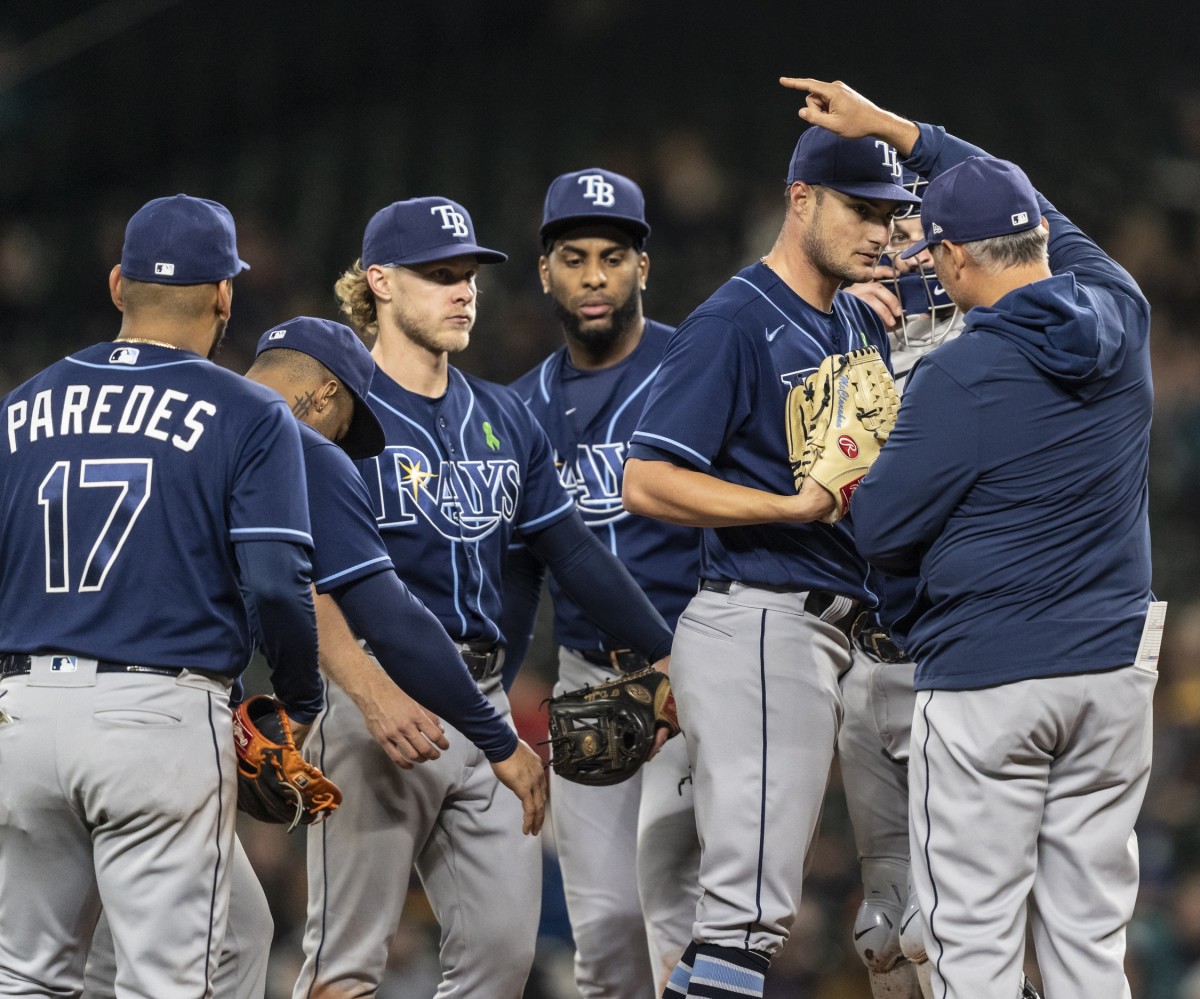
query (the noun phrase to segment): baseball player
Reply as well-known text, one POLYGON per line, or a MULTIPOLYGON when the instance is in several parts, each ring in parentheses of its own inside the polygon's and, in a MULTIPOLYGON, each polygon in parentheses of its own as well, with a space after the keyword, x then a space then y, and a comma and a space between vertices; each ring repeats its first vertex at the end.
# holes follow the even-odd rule
POLYGON ((119 339, 87 348, 47 368, 0 402, 5 441, 0 451, 0 756, 0 995, 78 995, 90 936, 103 903, 116 941, 116 994, 188 998, 207 995, 225 929, 237 794, 229 692, 251 655, 251 627, 243 591, 258 623, 277 692, 301 739, 322 705, 309 571, 310 538, 297 426, 279 397, 208 362, 229 318, 232 278, 247 266, 238 258, 232 217, 216 202, 180 195, 150 201, 129 220, 120 264, 110 274, 111 299, 123 315, 119 339))
POLYGON ((844 85, 804 79, 783 82, 809 93, 802 117, 846 135, 866 135, 891 143, 914 171, 931 178, 922 207, 923 239, 905 253, 930 247, 938 280, 967 316, 961 335, 914 366, 895 431, 855 498, 856 538, 860 550, 883 569, 918 577, 915 600, 904 615, 907 650, 918 664, 910 762, 910 842, 935 995, 1007 999, 1020 972, 1028 910, 1046 991, 1055 998, 1130 996, 1123 966, 1125 935, 1139 885, 1134 825, 1149 777, 1155 660, 1141 639, 1165 610, 1151 603, 1146 474, 1152 391, 1149 357, 1149 306, 1130 276, 1036 191, 1020 169, 936 128, 886 113, 844 85))
POLYGON ((874 345, 887 357, 887 333, 869 305, 837 291, 843 282, 869 280, 889 238, 894 210, 918 200, 892 177, 893 149, 871 140, 844 140, 811 128, 798 141, 789 169, 785 220, 775 246, 763 259, 738 273, 686 319, 670 342, 632 441, 624 486, 625 508, 674 523, 703 526, 700 588, 679 619, 673 651, 673 683, 694 779, 695 811, 701 844, 700 897, 690 946, 672 975, 664 996, 761 996, 770 959, 784 945, 799 905, 805 858, 815 835, 842 712, 838 678, 850 665, 849 629, 859 605, 876 604, 847 524, 812 524, 826 503, 807 488, 797 495, 789 465, 784 415, 787 392, 831 354, 874 345))
MULTIPOLYGON (((499 627, 503 569, 510 540, 522 538, 607 631, 651 661, 663 660, 670 648, 670 631, 625 570, 591 535, 558 481, 549 442, 513 391, 470 377, 449 365, 449 353, 465 349, 475 320, 477 267, 506 257, 477 244, 468 212, 452 200, 433 197, 397 202, 376 213, 365 230, 362 259, 339 280, 336 291, 356 327, 374 342, 375 372, 369 399, 384 425, 387 445, 380 457, 359 462, 389 554, 416 595, 430 608, 457 645, 483 691, 506 720, 510 712, 501 681, 506 639, 499 627)), ((304 943, 306 959, 295 993, 297 999, 345 990, 373 994, 379 984, 414 862, 442 931, 440 996, 519 997, 532 962, 539 913, 541 860, 537 839, 516 835, 522 823, 515 798, 499 793, 499 783, 467 740, 449 732, 450 749, 409 773, 400 773, 369 736, 357 707, 336 685, 329 686, 329 706, 310 745, 319 765, 347 791, 338 821, 317 827, 309 833, 309 911, 304 943)), ((524 832, 538 831, 527 815, 524 832)))
MULTIPOLYGON (((590 168, 558 176, 547 189, 541 235, 544 252, 539 261, 541 283, 560 321, 566 344, 513 384, 549 437, 561 480, 587 526, 624 564, 671 627, 693 593, 698 570, 699 531, 627 514, 620 504, 625 449, 673 329, 643 316, 642 296, 650 266, 643 194, 632 180, 604 169, 590 168)), ((608 787, 584 787, 552 774, 554 835, 576 949, 575 980, 583 997, 642 999, 657 978, 659 991, 690 940, 699 850, 692 809, 691 785, 683 739, 672 739, 633 779, 608 787)), ((582 607, 551 578, 559 669, 555 694, 605 682, 644 665, 646 661, 596 627, 582 607)), ((511 553, 506 580, 506 633, 526 634, 530 625, 507 626, 508 605, 515 590, 531 624, 541 587, 541 564, 523 547, 511 553)))
MULTIPOLYGON (((379 746, 403 769, 439 756, 449 745, 437 716, 445 717, 481 750, 499 779, 521 797, 532 823, 540 824, 546 788, 540 758, 520 740, 481 692, 440 624, 400 581, 377 530, 366 487, 350 458, 369 458, 383 449, 383 430, 366 400, 375 363, 357 336, 341 323, 300 316, 262 334, 257 359, 245 377, 271 388, 288 401, 299 420, 314 544, 313 562, 322 671, 347 685, 379 746), (344 612, 378 657, 378 664, 368 659, 348 629, 344 612)), ((214 981, 215 999, 254 999, 263 995, 273 926, 267 902, 239 842, 235 851, 228 928, 214 981)), ((113 997, 113 944, 102 918, 88 959, 85 999, 113 997)))

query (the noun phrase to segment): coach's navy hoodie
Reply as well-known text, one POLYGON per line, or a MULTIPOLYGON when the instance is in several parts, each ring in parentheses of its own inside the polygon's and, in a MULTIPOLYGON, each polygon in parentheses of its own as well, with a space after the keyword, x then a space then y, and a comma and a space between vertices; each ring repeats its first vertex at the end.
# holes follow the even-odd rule
MULTIPOLYGON (((1040 198, 1050 229, 1050 262, 1054 276, 1011 292, 992 306, 970 309, 962 334, 920 360, 909 377, 896 429, 853 499, 854 538, 861 553, 881 570, 917 576, 915 601, 894 624, 917 664, 917 689, 971 689, 1035 677, 1113 669, 1133 661, 1151 595, 1147 489, 1148 446, 1152 404, 1148 304, 1131 277, 1053 206, 1040 198)), ((907 166, 930 178, 981 150, 926 124, 907 166)))

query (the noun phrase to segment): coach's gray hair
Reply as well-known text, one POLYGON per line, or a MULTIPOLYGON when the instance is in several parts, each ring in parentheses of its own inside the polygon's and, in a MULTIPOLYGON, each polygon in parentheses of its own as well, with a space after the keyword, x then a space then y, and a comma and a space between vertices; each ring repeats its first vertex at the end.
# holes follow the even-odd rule
POLYGON ((339 277, 334 286, 334 292, 339 304, 340 312, 348 318, 350 323, 369 350, 374 345, 379 333, 378 316, 374 294, 369 285, 366 272, 360 259, 339 277))
POLYGON ((965 243, 964 248, 984 271, 995 273, 1010 267, 1048 262, 1048 233, 1040 225, 1022 232, 965 243))

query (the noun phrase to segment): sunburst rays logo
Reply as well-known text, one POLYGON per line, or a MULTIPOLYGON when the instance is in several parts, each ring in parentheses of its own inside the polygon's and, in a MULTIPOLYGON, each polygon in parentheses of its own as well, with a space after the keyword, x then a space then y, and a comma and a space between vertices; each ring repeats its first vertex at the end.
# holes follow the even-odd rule
POLYGON ((439 476, 429 468, 425 467, 421 460, 411 461, 399 458, 400 474, 400 486, 404 489, 411 489, 413 500, 417 501, 420 490, 424 489, 428 492, 428 483, 439 476))

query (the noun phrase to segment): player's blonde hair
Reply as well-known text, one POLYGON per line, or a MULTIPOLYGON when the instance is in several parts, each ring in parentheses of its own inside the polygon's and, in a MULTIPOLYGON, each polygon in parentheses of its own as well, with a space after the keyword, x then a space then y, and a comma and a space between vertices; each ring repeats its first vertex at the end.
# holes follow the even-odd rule
POLYGON ((378 315, 374 294, 369 285, 366 272, 360 258, 336 280, 334 287, 334 292, 339 304, 339 311, 348 318, 349 322, 369 349, 374 345, 379 333, 378 315))

